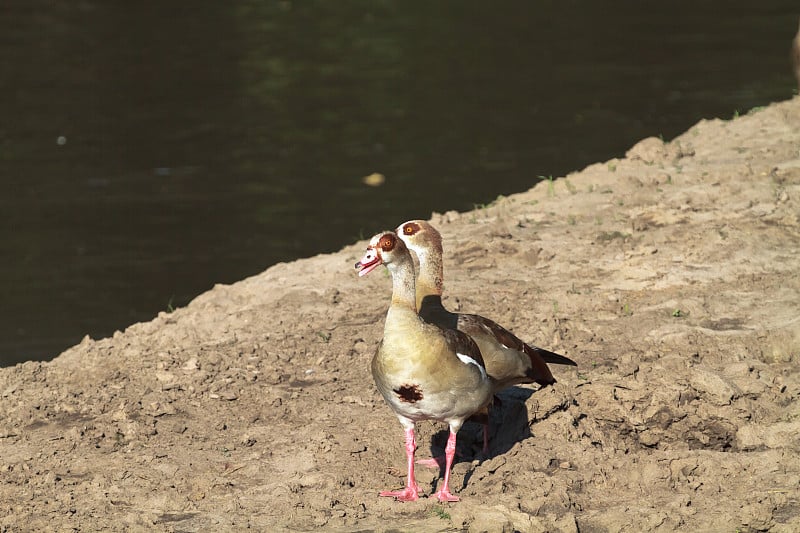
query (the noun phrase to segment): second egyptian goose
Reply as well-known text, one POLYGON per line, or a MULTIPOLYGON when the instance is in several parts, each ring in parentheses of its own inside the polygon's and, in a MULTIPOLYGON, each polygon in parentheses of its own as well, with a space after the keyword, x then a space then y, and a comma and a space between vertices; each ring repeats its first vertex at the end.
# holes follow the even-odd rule
POLYGON ((442 241, 440 233, 428 222, 421 220, 413 220, 401 224, 395 232, 417 256, 420 266, 416 287, 416 301, 420 316, 427 322, 449 329, 456 329, 472 337, 479 347, 485 362, 488 374, 494 379, 495 392, 516 384, 535 382, 543 386, 550 385, 556 381, 546 363, 577 366, 575 362, 564 356, 526 343, 492 320, 475 314, 452 313, 442 305, 443 282, 442 241))
POLYGON ((432 496, 441 501, 459 501, 449 490, 450 472, 456 448, 456 436, 464 421, 472 414, 485 408, 492 397, 493 383, 486 371, 480 351, 474 341, 464 334, 455 330, 443 330, 422 320, 418 315, 415 301, 415 272, 413 260, 405 244, 391 230, 376 235, 370 240, 365 256, 355 265, 360 277, 367 274, 382 264, 388 268, 393 280, 393 289, 391 303, 386 316, 383 339, 371 362, 372 373, 379 392, 394 411, 405 431, 408 471, 407 484, 403 490, 380 492, 381 496, 395 497, 402 501, 413 501, 419 498, 419 488, 414 477, 415 423, 422 420, 447 421, 450 432, 445 450, 446 460, 443 487, 432 496))

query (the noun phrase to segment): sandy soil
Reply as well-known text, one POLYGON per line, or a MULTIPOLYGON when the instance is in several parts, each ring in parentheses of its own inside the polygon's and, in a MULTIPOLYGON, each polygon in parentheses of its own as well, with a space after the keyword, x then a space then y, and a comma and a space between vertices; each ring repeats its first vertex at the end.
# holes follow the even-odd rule
MULTIPOLYGON (((101 340, 86 339, 50 363, 28 363, 0 370, 0 530, 229 531, 243 530, 410 531, 800 531, 800 96, 730 121, 702 121, 669 144, 650 137, 633 146, 625 158, 601 163, 473 212, 432 216, 445 238, 446 305, 492 317, 523 338, 577 360, 579 368, 554 367, 557 385, 541 390, 531 385, 507 390, 493 416, 491 457, 479 458, 481 427, 467 423, 459 437, 461 460, 454 468, 453 488, 463 501, 445 505, 428 499, 403 504, 377 496, 378 490, 402 487, 405 471, 402 429, 377 393, 368 370, 389 301, 391 281, 383 272, 358 279, 352 266, 366 246, 362 241, 336 253, 273 266, 261 274, 229 286, 217 286, 185 307, 101 340)), ((420 455, 442 450, 445 426, 428 423, 419 428, 420 455)), ((427 495, 440 480, 438 471, 420 471, 420 482, 427 495)))

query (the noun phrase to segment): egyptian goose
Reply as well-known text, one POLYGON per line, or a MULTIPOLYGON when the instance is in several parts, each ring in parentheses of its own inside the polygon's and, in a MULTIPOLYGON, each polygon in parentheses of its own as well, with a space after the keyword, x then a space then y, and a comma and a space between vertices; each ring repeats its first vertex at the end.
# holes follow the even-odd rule
POLYGON ((574 361, 559 354, 527 344, 493 321, 480 315, 449 312, 442 304, 443 281, 442 240, 438 231, 426 221, 414 220, 401 224, 395 232, 416 255, 420 264, 416 287, 416 302, 419 314, 425 321, 448 329, 456 329, 472 337, 479 347, 485 362, 488 374, 494 379, 495 392, 516 384, 536 382, 542 386, 550 385, 556 381, 546 363, 577 366, 574 361))
POLYGON ((419 499, 419 488, 414 477, 415 423, 422 420, 435 420, 449 423, 450 432, 445 450, 446 460, 443 486, 432 496, 441 501, 453 502, 460 500, 449 491, 450 472, 456 448, 456 436, 463 423, 470 415, 486 408, 492 397, 493 383, 486 371, 480 351, 474 341, 457 330, 443 330, 422 320, 417 313, 415 301, 415 271, 413 259, 404 243, 391 230, 375 235, 370 241, 365 255, 355 266, 360 276, 364 276, 381 264, 387 267, 393 279, 393 292, 385 323, 383 340, 372 360, 372 374, 379 391, 397 416, 404 429, 408 464, 407 484, 403 490, 381 492, 380 496, 394 497, 401 501, 411 501, 419 499))

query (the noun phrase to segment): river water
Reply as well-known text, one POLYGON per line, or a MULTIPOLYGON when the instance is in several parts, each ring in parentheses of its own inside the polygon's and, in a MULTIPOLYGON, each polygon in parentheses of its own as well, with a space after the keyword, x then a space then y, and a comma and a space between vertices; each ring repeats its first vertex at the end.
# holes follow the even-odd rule
POLYGON ((668 140, 703 118, 727 118, 796 93, 787 53, 800 13, 797 0, 753 3, 748 1, 598 2, 553 1, 333 2, 156 2, 4 0, 0 16, 0 364, 53 357, 88 334, 97 338, 187 302, 216 283, 231 283, 281 262, 331 251, 412 217, 428 218, 432 211, 463 210, 530 187, 542 176, 557 176, 622 154, 639 139, 656 134, 668 140), (361 179, 375 172, 386 177, 381 186, 366 186, 361 179))

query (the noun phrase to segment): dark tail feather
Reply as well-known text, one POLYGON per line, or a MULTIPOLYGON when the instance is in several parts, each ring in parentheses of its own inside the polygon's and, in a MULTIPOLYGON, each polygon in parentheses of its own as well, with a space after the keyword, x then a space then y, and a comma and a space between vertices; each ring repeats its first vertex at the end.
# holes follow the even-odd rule
POLYGON ((570 359, 564 356, 538 347, 526 345, 526 352, 530 355, 534 354, 540 357, 547 363, 552 364, 566 365, 573 366, 577 366, 577 363, 570 359))

